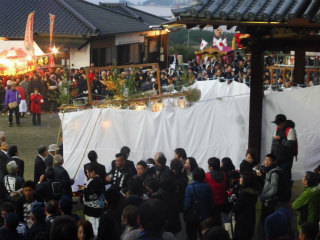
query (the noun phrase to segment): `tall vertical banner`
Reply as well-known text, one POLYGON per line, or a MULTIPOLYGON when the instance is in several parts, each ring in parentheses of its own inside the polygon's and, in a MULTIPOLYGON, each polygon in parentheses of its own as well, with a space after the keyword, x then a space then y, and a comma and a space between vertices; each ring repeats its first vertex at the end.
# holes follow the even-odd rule
POLYGON ((50 23, 50 49, 52 49, 53 45, 52 46, 53 40, 53 31, 54 27, 55 15, 49 13, 50 23))
POLYGON ((27 21, 26 29, 25 33, 25 37, 24 41, 25 47, 26 50, 32 52, 33 55, 34 53, 33 35, 33 30, 34 16, 34 12, 33 12, 29 14, 27 21))

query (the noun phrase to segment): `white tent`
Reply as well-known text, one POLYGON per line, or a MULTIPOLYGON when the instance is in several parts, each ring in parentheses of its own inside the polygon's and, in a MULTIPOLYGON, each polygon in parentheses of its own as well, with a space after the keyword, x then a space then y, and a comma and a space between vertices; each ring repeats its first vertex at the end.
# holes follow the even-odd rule
MULTIPOLYGON (((21 48, 25 50, 24 41, 25 40, 0 40, 0 52, 6 49, 9 49, 13 47, 17 48, 21 48)), ((38 56, 45 54, 43 52, 37 44, 38 43, 34 42, 35 55, 38 56)))
MULTIPOLYGON (((111 109, 93 109, 69 113, 59 115, 63 120, 62 128, 64 135, 64 148, 65 166, 72 178, 74 176, 81 161, 80 171, 77 175, 77 184, 85 181, 83 170, 83 165, 88 162, 87 153, 91 150, 97 150, 99 161, 109 167, 115 155, 122 146, 129 146, 131 150, 130 158, 136 162, 154 156, 156 152, 161 151, 165 153, 168 165, 173 157, 174 148, 183 147, 189 156, 195 157, 201 167, 207 171, 207 161, 209 157, 231 157, 237 168, 244 157, 248 143, 249 107, 249 88, 243 84, 235 82, 230 84, 213 81, 195 83, 202 92, 202 97, 200 101, 192 106, 184 109, 177 108, 173 111, 163 111, 159 112, 111 109)), ((320 86, 301 89, 292 89, 287 91, 267 93, 264 98, 263 117, 262 157, 270 151, 272 138, 276 127, 271 122, 276 114, 281 113, 286 114, 288 118, 295 121, 299 144, 299 161, 294 163, 292 176, 296 179, 301 178, 305 170, 311 170, 319 164, 320 156, 319 144, 320 140, 320 86)))

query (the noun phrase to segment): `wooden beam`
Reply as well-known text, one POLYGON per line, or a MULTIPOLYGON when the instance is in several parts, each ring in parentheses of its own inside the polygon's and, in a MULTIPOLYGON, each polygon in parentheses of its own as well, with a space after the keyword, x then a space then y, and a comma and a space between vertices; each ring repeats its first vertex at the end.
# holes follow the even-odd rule
POLYGON ((257 154, 256 156, 258 161, 260 161, 261 146, 262 118, 262 113, 263 97, 264 93, 263 88, 263 83, 264 61, 264 52, 259 46, 255 46, 252 50, 251 54, 252 70, 251 76, 250 95, 250 99, 249 122, 249 141, 248 147, 255 150, 257 154))
POLYGON ((294 83, 301 84, 305 83, 304 76, 305 78, 305 58, 306 54, 304 50, 298 49, 295 51, 295 55, 294 72, 293 79, 294 83))

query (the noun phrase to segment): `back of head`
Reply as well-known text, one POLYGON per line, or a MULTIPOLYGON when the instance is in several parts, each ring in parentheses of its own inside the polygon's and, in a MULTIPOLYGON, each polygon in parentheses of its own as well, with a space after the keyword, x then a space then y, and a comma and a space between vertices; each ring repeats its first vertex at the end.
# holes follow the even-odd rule
POLYGON ((187 156, 186 151, 182 148, 176 148, 178 149, 174 149, 176 150, 174 151, 178 158, 178 159, 181 158, 184 160, 188 159, 187 158, 187 156))
MULTIPOLYGON (((8 150, 8 154, 11 158, 12 157, 16 156, 16 154, 18 151, 18 150, 17 146, 10 146, 8 150)), ((1 145, 1 140, 0 143, 1 145)))
POLYGON ((158 163, 163 166, 167 164, 166 163, 167 160, 165 156, 162 152, 159 152, 157 153, 155 158, 156 158, 158 163))
POLYGON ((46 211, 50 214, 54 215, 58 215, 59 213, 59 209, 58 202, 54 200, 50 200, 46 203, 45 207, 46 211))
POLYGON ((309 171, 307 171, 305 175, 305 181, 306 179, 308 183, 308 187, 313 187, 317 185, 318 183, 319 178, 317 174, 313 172, 309 171))
POLYGON ((221 161, 223 165, 222 169, 226 172, 232 171, 235 170, 235 167, 232 161, 229 157, 226 157, 221 160, 221 161))
POLYGON ((220 170, 220 160, 218 158, 214 157, 210 158, 209 157, 208 162, 209 168, 212 168, 212 170, 220 170))
POLYGON ((77 226, 75 222, 71 217, 67 216, 59 216, 61 217, 57 217, 53 222, 51 226, 50 233, 50 239, 53 240, 76 240, 77 238, 77 226))
POLYGON ((172 171, 176 174, 182 173, 183 167, 184 167, 182 162, 178 159, 173 159, 170 164, 170 167, 172 171))
POLYGON ((132 227, 137 228, 137 219, 139 211, 139 210, 136 206, 132 205, 128 205, 123 211, 122 216, 122 221, 126 223, 128 225, 132 227))
POLYGON ((162 231, 165 226, 166 219, 165 212, 165 208, 164 204, 161 200, 157 199, 151 199, 144 202, 140 205, 139 212, 139 223, 145 231, 150 231, 155 232, 162 231))
POLYGON ((17 170, 17 165, 15 161, 10 161, 7 165, 6 167, 9 174, 15 174, 17 170))
POLYGON ((228 232, 222 227, 217 226, 215 227, 214 227, 207 232, 204 237, 203 240, 230 240, 230 238, 228 232))
POLYGON ((126 157, 128 157, 130 153, 130 148, 126 146, 124 146, 120 149, 120 153, 125 154, 126 157))
POLYGON ((198 167, 198 165, 196 159, 192 157, 188 157, 187 160, 189 160, 190 165, 190 169, 192 173, 194 169, 198 167))
POLYGON ((93 150, 91 150, 88 154, 88 158, 90 161, 91 162, 97 162, 98 157, 97 153, 93 150))
POLYGON ((195 181, 199 182, 203 182, 205 179, 205 173, 203 169, 198 167, 199 168, 195 168, 192 173, 193 179, 195 181))
POLYGON ((54 156, 54 165, 60 166, 63 165, 64 161, 63 157, 61 156, 63 155, 57 154, 54 156))
POLYGON ((142 178, 137 177, 133 177, 129 182, 128 184, 128 188, 130 195, 134 195, 141 196, 143 195, 143 183, 141 179, 142 178))
POLYGON ((104 192, 104 196, 106 201, 108 202, 108 206, 110 207, 114 207, 118 206, 120 201, 121 197, 119 190, 113 188, 109 188, 108 190, 104 192))
POLYGON ((63 195, 60 199, 59 203, 59 207, 60 209, 65 215, 73 213, 72 212, 72 206, 73 202, 71 197, 66 195, 63 195))
POLYGON ((55 172, 53 168, 51 167, 47 167, 45 171, 45 174, 44 174, 47 178, 47 179, 52 181, 53 180, 55 179, 55 172))
POLYGON ((31 210, 32 215, 33 213, 34 219, 37 221, 35 222, 40 222, 45 220, 45 207, 43 203, 39 202, 35 202, 32 207, 31 210))
POLYGON ((15 206, 14 203, 10 202, 5 202, 1 204, 0 210, 5 212, 8 213, 15 212, 16 208, 15 210, 15 206))
POLYGON ((300 239, 309 240, 316 240, 318 235, 319 227, 317 223, 311 222, 304 222, 301 226, 300 239), (304 238, 301 237, 303 236, 304 238))

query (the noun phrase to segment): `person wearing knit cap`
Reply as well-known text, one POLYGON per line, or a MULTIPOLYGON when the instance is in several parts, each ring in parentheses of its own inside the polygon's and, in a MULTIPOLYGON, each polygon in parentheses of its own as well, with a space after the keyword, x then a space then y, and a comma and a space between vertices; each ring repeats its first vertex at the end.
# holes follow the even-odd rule
POLYGON ((290 227, 291 217, 292 217, 292 213, 289 209, 285 208, 280 208, 272 214, 267 217, 265 221, 264 227, 266 234, 267 240, 274 240, 279 239, 294 240, 295 238, 293 233, 290 227))
POLYGON ((4 225, 7 231, 4 231, 2 236, 1 234, 1 239, 6 240, 21 240, 25 239, 22 235, 17 232, 17 227, 19 224, 19 219, 17 214, 13 212, 7 214, 5 219, 5 223, 4 225))

